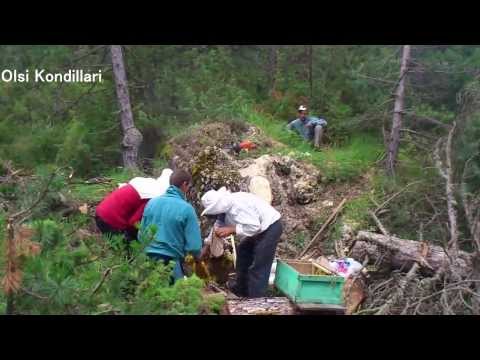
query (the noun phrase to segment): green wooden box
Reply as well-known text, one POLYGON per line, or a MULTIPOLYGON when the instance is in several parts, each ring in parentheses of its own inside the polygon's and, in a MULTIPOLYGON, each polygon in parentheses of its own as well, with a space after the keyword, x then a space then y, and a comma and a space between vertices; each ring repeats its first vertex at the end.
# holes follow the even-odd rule
POLYGON ((309 262, 290 260, 278 260, 275 275, 275 286, 293 302, 297 304, 309 304, 344 305, 343 294, 344 278, 337 276, 329 276, 313 275, 315 271, 314 265, 309 262))

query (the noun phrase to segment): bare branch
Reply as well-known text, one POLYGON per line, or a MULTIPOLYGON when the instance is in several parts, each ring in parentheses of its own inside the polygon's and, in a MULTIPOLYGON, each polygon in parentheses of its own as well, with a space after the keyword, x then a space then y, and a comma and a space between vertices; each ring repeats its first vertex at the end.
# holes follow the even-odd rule
POLYGON ((400 130, 401 132, 405 132, 420 136, 428 139, 433 140, 434 138, 425 134, 412 130, 408 129, 405 129, 405 128, 400 130))
POLYGON ((300 258, 305 255, 305 254, 311 247, 320 237, 325 230, 336 217, 339 212, 343 209, 343 207, 347 200, 345 197, 342 201, 323 225, 316 235, 314 237, 310 242, 299 255, 298 258, 300 258))
POLYGON ((442 161, 440 153, 441 149, 442 139, 439 139, 436 145, 434 156, 437 168, 440 174, 446 183, 445 192, 446 192, 450 235, 450 240, 448 244, 448 247, 452 252, 455 258, 458 251, 458 236, 457 213, 456 208, 457 204, 454 193, 455 189, 453 176, 452 155, 452 141, 454 133, 456 129, 456 122, 454 122, 453 126, 449 132, 445 146, 445 162, 442 161))
POLYGON ((37 199, 30 207, 30 208, 20 211, 10 216, 13 220, 15 220, 20 217, 26 214, 29 214, 41 201, 46 195, 51 184, 58 171, 57 169, 56 171, 51 174, 44 189, 40 195, 37 199))
POLYGON ((400 281, 400 285, 397 290, 383 306, 379 310, 375 315, 384 315, 389 314, 393 306, 404 296, 404 292, 406 287, 416 274, 419 268, 418 263, 415 263, 407 274, 405 278, 400 281))
POLYGON ((466 184, 467 174, 470 162, 480 154, 476 154, 468 159, 465 164, 463 174, 462 173, 461 189, 460 193, 467 221, 469 227, 470 233, 476 246, 477 253, 480 254, 480 213, 478 210, 480 206, 480 200, 473 197, 468 192, 466 184))
POLYGON ((378 228, 382 233, 382 234, 386 236, 390 236, 389 232, 388 232, 378 218, 375 214, 375 213, 370 211, 369 213, 370 215, 374 220, 378 228))
POLYGON ((382 209, 390 202, 402 193, 407 190, 410 186, 423 182, 424 181, 421 180, 417 181, 410 183, 407 185, 401 190, 394 194, 389 198, 385 201, 379 206, 377 208, 374 212, 374 214, 376 214, 382 209))

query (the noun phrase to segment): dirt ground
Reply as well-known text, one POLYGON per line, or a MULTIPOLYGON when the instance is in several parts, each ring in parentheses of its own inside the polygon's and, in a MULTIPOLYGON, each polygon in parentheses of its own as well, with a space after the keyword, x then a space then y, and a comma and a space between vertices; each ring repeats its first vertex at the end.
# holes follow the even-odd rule
MULTIPOLYGON (((169 142, 170 154, 176 165, 189 171, 193 174, 194 189, 188 196, 199 214, 203 209, 199 200, 206 191, 226 186, 230 191, 247 191, 250 180, 255 176, 262 176, 268 179, 271 187, 273 200, 272 204, 282 215, 284 230, 278 250, 278 256, 295 256, 322 225, 324 221, 345 197, 349 199, 355 198, 362 193, 364 186, 360 180, 357 184, 327 184, 322 182, 321 170, 306 162, 277 154, 280 144, 269 138, 259 129, 253 126, 241 127, 236 124, 215 122, 194 130, 189 135, 174 138, 169 142), (258 144, 258 149, 238 155, 228 149, 231 144, 248 139, 258 144)), ((206 236, 211 224, 207 219, 201 219, 203 236, 206 236)))

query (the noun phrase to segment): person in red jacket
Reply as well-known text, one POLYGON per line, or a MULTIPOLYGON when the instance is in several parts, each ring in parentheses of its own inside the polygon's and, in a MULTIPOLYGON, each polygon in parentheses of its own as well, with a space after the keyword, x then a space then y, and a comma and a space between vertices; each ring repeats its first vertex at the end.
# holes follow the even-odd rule
POLYGON ((138 227, 142 219, 144 209, 147 203, 151 198, 162 195, 165 191, 169 184, 169 180, 172 170, 166 168, 159 179, 139 178, 132 179, 128 184, 123 184, 117 189, 105 197, 103 201, 96 207, 96 223, 99 230, 103 233, 109 235, 124 235, 127 242, 137 239, 138 227))
POLYGON ((149 199, 142 199, 138 193, 132 185, 128 184, 109 194, 96 208, 96 222, 97 226, 102 233, 113 235, 124 234, 128 242, 136 239, 137 231, 136 224, 141 221, 144 209, 149 199))

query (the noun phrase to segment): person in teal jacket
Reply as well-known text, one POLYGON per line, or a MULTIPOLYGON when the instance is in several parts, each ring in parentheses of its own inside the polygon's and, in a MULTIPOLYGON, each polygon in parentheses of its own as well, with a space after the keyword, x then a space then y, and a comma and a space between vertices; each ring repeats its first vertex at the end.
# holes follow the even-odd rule
POLYGON ((186 256, 191 253, 196 259, 200 258, 203 243, 198 218, 194 209, 186 200, 185 194, 187 193, 191 183, 191 175, 182 170, 178 170, 171 175, 170 182, 170 186, 164 195, 154 198, 148 202, 144 212, 140 227, 139 238, 141 242, 151 241, 146 247, 145 251, 150 258, 157 261, 162 261, 166 265, 171 261, 175 262, 172 282, 184 277, 182 265, 186 256))
POLYGON ((298 110, 298 118, 287 125, 287 129, 291 131, 295 131, 305 139, 305 140, 313 142, 314 146, 318 149, 321 146, 324 129, 327 125, 327 121, 326 120, 311 116, 308 116, 308 111, 306 107, 302 105, 298 110))

